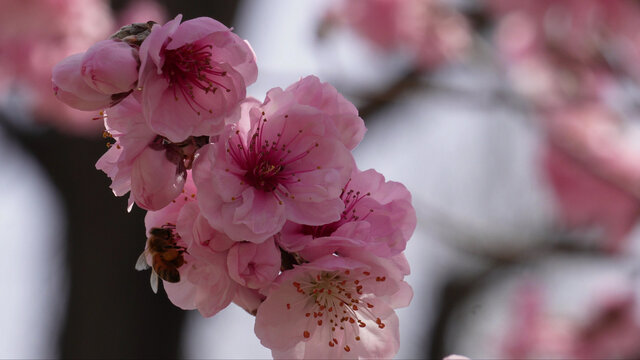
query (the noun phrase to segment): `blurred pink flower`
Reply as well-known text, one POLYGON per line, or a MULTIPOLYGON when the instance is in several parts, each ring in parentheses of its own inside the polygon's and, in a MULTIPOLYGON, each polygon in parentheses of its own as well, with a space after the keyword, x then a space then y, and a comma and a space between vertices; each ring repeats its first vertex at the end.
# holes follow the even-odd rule
POLYGON ((561 217, 567 225, 573 227, 596 226, 603 228, 606 248, 613 250, 619 249, 623 240, 634 225, 640 214, 640 147, 637 140, 637 130, 633 132, 633 125, 624 125, 615 115, 599 104, 584 104, 579 107, 563 109, 548 115, 545 122, 550 142, 543 155, 543 169, 554 191, 561 213, 561 217))
POLYGON ((330 21, 338 21, 345 22, 361 35, 385 51, 395 51, 401 48, 412 55, 418 68, 430 69, 443 63, 460 58, 469 47, 471 42, 469 25, 464 17, 454 9, 446 5, 444 1, 434 0, 342 0, 328 15, 330 21))
POLYGON ((598 97, 620 76, 634 76, 640 81, 640 56, 640 26, 636 20, 640 14, 640 7, 635 2, 614 0, 570 0, 564 1, 542 0, 523 0, 519 1, 499 0, 489 0, 488 4, 498 18, 495 36, 498 51, 508 67, 508 74, 519 91, 539 105, 547 107, 561 105, 568 101, 592 100, 598 97))
POLYGON ((6 0, 0 2, 0 68, 0 96, 5 97, 17 91, 26 96, 26 101, 39 121, 49 121, 67 131, 80 134, 97 130, 102 124, 98 121, 91 121, 97 114, 72 109, 55 99, 51 86, 51 68, 66 56, 83 51, 96 41, 107 38, 114 28, 112 16, 108 3, 103 0, 6 0))
POLYGON ((165 23, 168 17, 166 9, 162 5, 155 1, 151 0, 133 0, 135 1, 130 1, 118 16, 118 23, 123 25, 137 23, 145 23, 149 21, 153 21, 157 23, 165 23))
POLYGON ((249 45, 225 26, 213 19, 204 17, 193 19, 180 24, 182 16, 178 16, 164 25, 154 25, 150 34, 140 47, 140 58, 141 62, 139 80, 144 115, 150 127, 156 132, 174 142, 180 142, 193 135, 213 135, 221 131, 224 125, 224 117, 237 110, 237 106, 246 96, 246 87, 256 81, 257 73, 255 56, 249 45))
POLYGON ((563 314, 551 311, 542 290, 532 283, 524 283, 515 293, 513 313, 510 317, 512 326, 505 330, 504 345, 504 357, 525 359, 548 358, 593 359, 618 359, 635 358, 640 352, 640 324, 637 314, 637 298, 631 291, 619 289, 601 288, 588 303, 587 317, 582 320, 563 314))
POLYGON ((640 353, 640 324, 638 317, 637 299, 633 294, 629 293, 610 293, 597 299, 590 314, 592 315, 581 328, 578 337, 574 351, 575 357, 584 359, 605 358, 637 358, 640 353))
POLYGON ((561 321, 555 322, 545 317, 545 301, 542 290, 532 281, 526 281, 515 290, 513 306, 510 310, 510 325, 504 334, 503 353, 506 357, 522 359, 541 357, 541 358, 563 356, 569 356, 572 340, 571 331, 567 328, 567 324, 561 321))

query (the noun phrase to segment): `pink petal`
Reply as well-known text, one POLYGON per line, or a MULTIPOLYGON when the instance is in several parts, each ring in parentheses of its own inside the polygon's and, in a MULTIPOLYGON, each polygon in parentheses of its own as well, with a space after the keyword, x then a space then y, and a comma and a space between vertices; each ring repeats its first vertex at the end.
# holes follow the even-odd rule
POLYGON ((69 56, 57 64, 53 69, 53 73, 52 80, 54 93, 59 100, 72 107, 79 110, 97 110, 106 108, 112 103, 111 95, 102 93, 91 88, 84 80, 81 74, 81 65, 83 53, 69 56))
POLYGON ((167 160, 164 151, 157 151, 147 147, 134 162, 131 177, 131 191, 136 203, 141 207, 148 210, 158 210, 167 205, 180 194, 183 188, 185 180, 184 175, 176 173, 176 165, 167 160))

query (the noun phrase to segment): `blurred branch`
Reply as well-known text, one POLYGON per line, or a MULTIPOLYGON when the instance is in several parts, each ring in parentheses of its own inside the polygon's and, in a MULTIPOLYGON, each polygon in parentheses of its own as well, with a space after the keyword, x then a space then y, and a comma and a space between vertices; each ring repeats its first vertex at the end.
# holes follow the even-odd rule
POLYGON ((421 78, 422 72, 416 69, 410 69, 400 76, 388 86, 379 92, 370 94, 360 95, 365 101, 364 105, 359 106, 359 115, 364 119, 377 112, 406 93, 416 89, 418 87, 423 86, 423 82, 421 78))
POLYGON ((454 247, 461 252, 490 261, 495 266, 523 263, 548 256, 557 253, 571 253, 594 254, 601 253, 602 249, 590 242, 583 240, 592 240, 579 236, 573 236, 569 233, 553 229, 547 229, 540 232, 525 232, 512 228, 506 228, 494 223, 489 226, 479 225, 468 219, 464 220, 418 198, 412 199, 420 211, 417 213, 429 213, 428 217, 419 217, 419 222, 431 225, 445 240, 446 244, 454 247), (518 247, 502 245, 509 244, 532 244, 518 247), (495 245, 485 246, 490 242, 495 245), (472 246, 476 243, 480 246, 472 246))

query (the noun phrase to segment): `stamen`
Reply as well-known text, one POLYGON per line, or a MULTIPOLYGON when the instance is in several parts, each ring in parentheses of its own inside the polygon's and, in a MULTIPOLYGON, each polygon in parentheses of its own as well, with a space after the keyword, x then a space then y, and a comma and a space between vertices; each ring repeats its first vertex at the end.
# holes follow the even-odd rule
MULTIPOLYGON (((338 343, 337 338, 343 338, 345 342, 343 347, 346 351, 350 351, 349 339, 360 341, 359 331, 367 326, 363 319, 374 321, 378 329, 382 330, 386 326, 383 321, 372 312, 373 305, 360 299, 363 293, 362 289, 367 271, 353 273, 357 278, 353 278, 351 271, 347 270, 342 272, 321 272, 312 276, 308 275, 304 278, 290 284, 295 287, 297 292, 302 295, 297 304, 287 304, 287 308, 298 305, 308 307, 311 299, 311 307, 303 314, 307 319, 313 316, 316 326, 320 327, 317 331, 329 332, 329 338, 328 347, 335 347, 338 343), (335 336, 336 331, 345 331, 345 335, 335 336), (342 314, 341 318, 336 313, 337 309, 342 314), (366 304, 366 306, 359 306, 359 304, 366 304)), ((311 323, 305 321, 307 328, 303 329, 303 336, 310 335, 311 323)), ((385 278, 379 275, 375 278, 385 278)))
POLYGON ((214 112, 196 100, 196 95, 194 91, 201 91, 205 94, 215 94, 218 87, 225 89, 226 92, 232 91, 216 79, 227 75, 226 71, 222 71, 215 69, 211 63, 212 50, 212 45, 203 45, 198 47, 194 44, 188 44, 176 49, 164 51, 165 62, 162 69, 165 78, 173 90, 174 99, 177 101, 184 99, 193 111, 200 115, 198 108, 210 113, 214 112))

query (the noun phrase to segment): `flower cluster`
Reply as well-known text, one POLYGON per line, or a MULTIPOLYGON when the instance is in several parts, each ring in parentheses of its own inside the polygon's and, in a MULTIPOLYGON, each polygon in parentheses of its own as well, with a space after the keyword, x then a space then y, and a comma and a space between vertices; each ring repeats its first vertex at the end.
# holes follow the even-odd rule
POLYGON ((403 279, 410 272, 403 251, 417 223, 409 192, 402 184, 386 180, 378 171, 358 169, 351 153, 367 131, 357 109, 331 86, 310 75, 285 88, 269 89, 263 102, 246 96, 246 87, 257 79, 256 59, 250 46, 222 24, 207 17, 181 22, 181 15, 162 26, 154 23, 133 24, 122 29, 110 39, 98 42, 84 53, 69 56, 54 68, 53 79, 55 95, 68 105, 83 109, 104 109, 105 137, 111 138, 109 149, 95 165, 112 179, 111 189, 118 197, 130 192, 129 204, 148 210, 145 221, 149 240, 135 268, 153 268, 151 282, 155 292, 160 278, 171 301, 182 309, 196 309, 204 316, 212 316, 233 302, 256 316, 255 333, 276 358, 314 358, 393 357, 399 349, 398 319, 393 309, 409 305, 413 291, 403 279))

